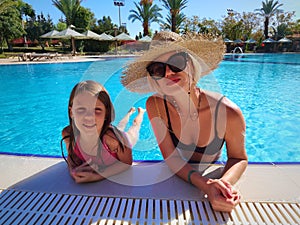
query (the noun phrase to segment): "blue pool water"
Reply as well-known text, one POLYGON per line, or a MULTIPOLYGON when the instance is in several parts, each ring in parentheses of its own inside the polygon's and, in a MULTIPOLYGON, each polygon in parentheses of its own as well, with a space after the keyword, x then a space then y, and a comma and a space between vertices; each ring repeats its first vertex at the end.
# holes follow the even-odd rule
MULTIPOLYGON (((98 81, 105 85, 111 96, 117 112, 115 124, 116 124, 132 105, 145 107, 145 102, 148 96, 129 92, 121 86, 119 79, 124 65, 131 58, 120 58, 91 62, 14 65, 0 65, 0 153, 48 156, 61 156, 60 146, 61 130, 68 123, 67 112, 67 107, 69 95, 72 88, 76 83, 82 80, 91 79, 98 81)), ((246 136, 246 147, 250 162, 300 162, 300 115, 299 111, 300 101, 300 55, 294 54, 257 54, 255 55, 244 55, 240 57, 226 56, 218 69, 201 80, 200 84, 202 88, 221 92, 236 103, 242 110, 247 123, 246 136)), ((146 113, 142 125, 140 139, 133 151, 134 160, 161 160, 162 158, 154 137, 146 113)), ((222 160, 226 159, 225 150, 223 150, 222 160)))

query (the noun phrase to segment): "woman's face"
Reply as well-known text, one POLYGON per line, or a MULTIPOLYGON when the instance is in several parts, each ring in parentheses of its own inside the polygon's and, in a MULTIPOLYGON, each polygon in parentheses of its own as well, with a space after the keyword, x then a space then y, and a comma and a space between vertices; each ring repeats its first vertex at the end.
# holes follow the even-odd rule
POLYGON ((182 52, 172 52, 162 55, 154 60, 153 62, 161 62, 165 63, 164 68, 162 65, 164 64, 157 64, 157 66, 154 65, 152 69, 155 71, 158 71, 160 75, 164 74, 164 76, 156 78, 152 77, 156 80, 158 84, 166 94, 174 94, 175 91, 182 90, 182 89, 187 91, 189 87, 189 78, 188 74, 189 62, 186 53, 182 52), (161 66, 161 70, 159 70, 160 65, 161 66), (180 68, 180 71, 178 71, 178 68, 180 68))
POLYGON ((79 93, 74 97, 73 101, 73 105, 71 109, 71 116, 75 124, 81 135, 95 135, 99 136, 103 126, 105 119, 106 109, 103 103, 95 96, 87 92, 82 92, 84 93, 79 93))

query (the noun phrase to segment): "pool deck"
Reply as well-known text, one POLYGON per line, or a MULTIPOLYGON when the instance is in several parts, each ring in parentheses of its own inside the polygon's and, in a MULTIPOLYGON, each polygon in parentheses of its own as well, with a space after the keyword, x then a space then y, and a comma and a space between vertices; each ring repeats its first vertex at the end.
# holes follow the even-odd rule
MULTIPOLYGON (((271 201, 280 202, 293 202, 300 203, 300 164, 249 164, 249 165, 245 173, 236 186, 240 191, 243 197, 242 201, 262 201, 267 202, 271 201)), ((22 190, 22 183, 34 180, 47 180, 47 173, 50 177, 52 176, 51 172, 53 169, 60 171, 58 176, 50 178, 58 181, 54 182, 63 184, 62 180, 66 180, 74 186, 78 186, 72 180, 69 176, 65 162, 60 158, 27 157, 23 156, 0 155, 0 169, 1 173, 0 178, 0 189, 3 190, 11 188, 16 188, 22 190)), ((137 173, 131 186, 143 186, 143 183, 148 184, 154 184, 158 177, 147 175, 147 181, 144 181, 144 176, 140 174, 140 170, 145 172, 141 174, 158 174, 157 172, 164 174, 169 174, 170 172, 166 165, 164 163, 149 163, 155 166, 149 167, 147 162, 135 162, 132 168, 127 172, 125 172, 125 176, 133 176, 132 174, 137 173), (151 183, 151 179, 153 179, 154 183, 151 183)), ((43 191, 50 191, 52 192, 61 191, 61 188, 56 186, 51 188, 48 186, 41 189, 47 188, 43 191)), ((216 165, 215 168, 220 167, 220 165, 216 165)), ((171 179, 175 179, 172 175, 171 179)), ((42 188, 40 184, 38 188, 42 188)), ((78 188, 74 188, 79 192, 78 188)))
MULTIPOLYGON (((0 155, 0 193, 0 224, 7 224, 219 224, 277 224, 281 225, 292 224, 300 224, 300 164, 250 164, 245 173, 236 185, 243 197, 240 204, 230 213, 221 213, 213 210, 202 192, 172 174, 164 162, 137 162, 128 170, 111 178, 98 182, 83 184, 76 184, 70 176, 64 159, 56 158, 29 157, 23 156, 0 155)), ((221 165, 213 165, 208 169, 211 175, 223 166, 221 165)))

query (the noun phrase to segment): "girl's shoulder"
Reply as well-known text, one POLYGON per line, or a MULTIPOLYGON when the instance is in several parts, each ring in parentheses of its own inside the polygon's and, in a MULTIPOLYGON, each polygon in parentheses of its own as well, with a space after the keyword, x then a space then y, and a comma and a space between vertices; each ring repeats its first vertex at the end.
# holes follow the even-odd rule
POLYGON ((107 145, 110 150, 114 150, 117 149, 122 146, 130 146, 128 139, 125 132, 119 130, 117 127, 111 126, 105 133, 103 136, 102 141, 107 145))
POLYGON ((69 125, 65 127, 64 127, 62 131, 62 136, 63 138, 67 138, 70 134, 71 133, 71 129, 69 125))

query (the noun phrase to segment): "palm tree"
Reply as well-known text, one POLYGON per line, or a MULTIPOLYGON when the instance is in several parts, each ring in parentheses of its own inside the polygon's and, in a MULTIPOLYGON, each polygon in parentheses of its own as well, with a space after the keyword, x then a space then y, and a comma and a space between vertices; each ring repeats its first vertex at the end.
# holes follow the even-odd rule
POLYGON ((15 5, 16 5, 16 3, 10 0, 0 0, 0 13, 3 13, 7 11, 7 9, 15 5))
MULTIPOLYGON (((179 31, 184 29, 183 25, 183 21, 184 22, 186 18, 185 14, 181 13, 180 13, 176 15, 176 21, 175 28, 175 32, 179 33, 179 31)), ((167 23, 164 26, 165 30, 166 29, 172 30, 172 19, 170 14, 168 14, 166 19, 167 23)))
MULTIPOLYGON (((54 6, 58 8, 65 16, 66 18, 66 22, 67 26, 71 27, 72 24, 74 24, 76 17, 77 12, 79 12, 81 2, 83 1, 81 0, 52 0, 54 6)), ((71 37, 72 53, 74 55, 76 51, 75 42, 75 41, 74 37, 71 37)))
POLYGON ((149 27, 152 22, 156 22, 159 23, 162 16, 160 12, 162 9, 157 6, 156 4, 152 5, 152 1, 144 1, 146 0, 142 1, 139 4, 135 2, 134 3, 136 7, 136 10, 130 10, 130 14, 131 13, 128 18, 129 21, 130 19, 133 23, 135 20, 139 20, 142 24, 143 28, 143 36, 147 36, 149 33, 149 27))
MULTIPOLYGON (((163 2, 163 6, 168 10, 169 10, 171 19, 171 31, 176 32, 176 27, 180 26, 179 21, 177 21, 178 16, 181 12, 183 9, 187 7, 188 0, 160 0, 163 2)), ((182 17, 182 16, 183 15, 179 16, 182 17)))
POLYGON ((80 7, 82 0, 52 0, 53 5, 59 9, 65 16, 66 18, 66 22, 67 26, 74 24, 76 15, 80 7))
POLYGON ((279 4, 279 2, 277 1, 274 2, 274 0, 265 0, 265 2, 262 2, 262 8, 254 10, 258 12, 257 14, 262 16, 265 18, 264 25, 264 31, 265 39, 269 38, 268 37, 268 32, 269 22, 270 18, 276 14, 276 13, 281 12, 283 11, 278 8, 284 4, 279 4))

